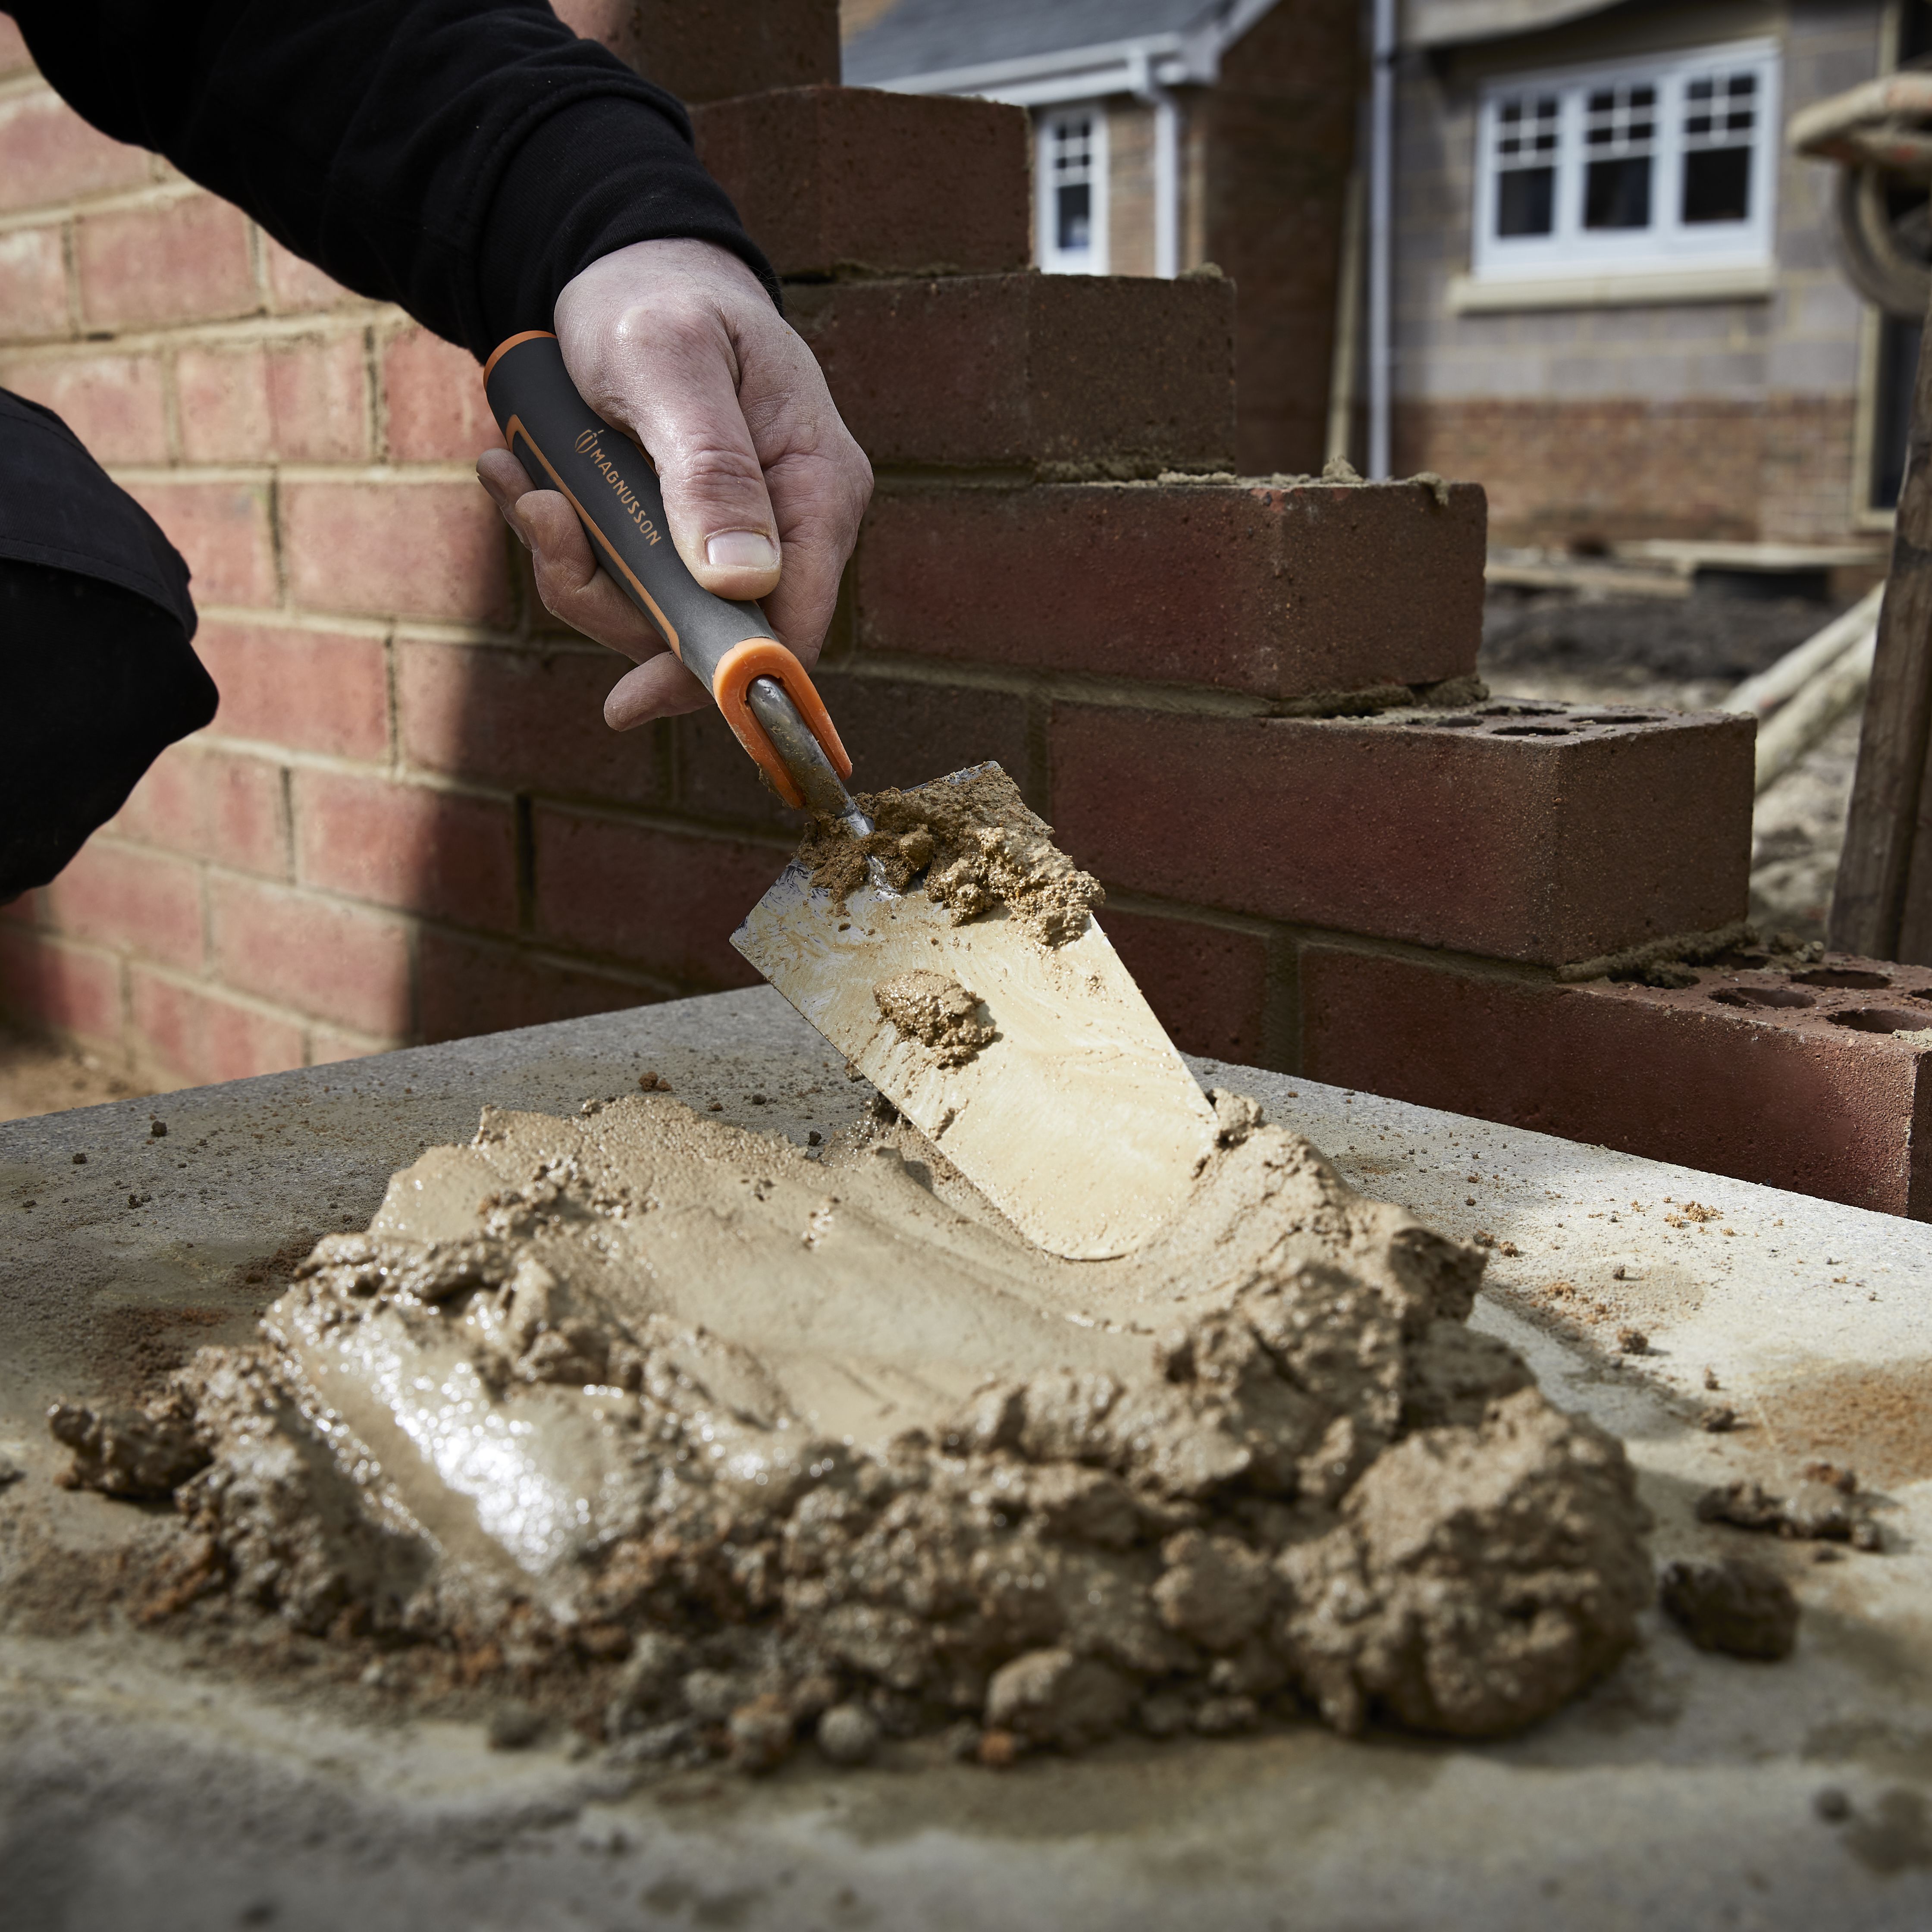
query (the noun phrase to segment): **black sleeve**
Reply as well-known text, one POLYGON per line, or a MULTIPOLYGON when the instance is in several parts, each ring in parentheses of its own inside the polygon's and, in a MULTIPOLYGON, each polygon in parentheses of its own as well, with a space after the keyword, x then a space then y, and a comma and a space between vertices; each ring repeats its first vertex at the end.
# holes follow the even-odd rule
POLYGON ((576 37, 542 0, 9 0, 13 14, 43 74, 74 108, 104 133, 163 154, 187 176, 242 208, 281 242, 358 293, 398 304, 428 328, 481 356, 520 329, 550 327, 556 296, 571 277, 610 250, 643 239, 685 236, 716 242, 746 260, 778 301, 776 278, 742 230, 728 197, 697 161, 682 107, 593 42, 576 37))

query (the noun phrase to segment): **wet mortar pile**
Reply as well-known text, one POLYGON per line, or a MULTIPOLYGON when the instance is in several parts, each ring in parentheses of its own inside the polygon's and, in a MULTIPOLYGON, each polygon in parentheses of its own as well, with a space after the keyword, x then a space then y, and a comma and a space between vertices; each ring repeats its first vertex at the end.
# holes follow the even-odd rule
POLYGON ((272 1614, 301 1632, 463 1652, 578 1687, 582 1724, 638 1760, 770 1765, 814 1730, 834 1758, 864 1736, 947 1730, 993 1760, 1030 1746, 1078 1747, 1130 1724, 1155 1733, 1235 1731, 1310 1708, 1348 1732, 1378 1709, 1426 1730, 1492 1735, 1544 1717, 1618 1661, 1654 1588, 1630 1471, 1616 1439, 1549 1405, 1509 1348, 1466 1328, 1480 1257, 1348 1188, 1309 1144, 1222 1098, 1228 1133, 1183 1224, 1140 1253, 1112 1263, 1055 1262, 1014 1240, 903 1126, 850 1130, 822 1159, 649 1094, 575 1120, 490 1113, 468 1146, 435 1149, 398 1176, 368 1232, 321 1241, 251 1347, 206 1348, 138 1410, 56 1409, 77 1481, 117 1496, 172 1498, 190 1538, 176 1594, 272 1614))
MULTIPOLYGON (((148 1621, 257 1619, 370 1660, 364 1682, 490 1684, 533 1700, 628 1764, 770 1768, 808 1738, 836 1763, 868 1759, 888 1739, 926 1737, 994 1765, 1034 1749, 1077 1749, 1118 1731, 1218 1736, 1313 1714, 1348 1734, 1380 1714, 1426 1732, 1491 1736, 1535 1722, 1604 1676, 1631 1646, 1654 1588, 1633 1473, 1616 1438, 1550 1405, 1510 1347, 1468 1326, 1484 1256, 1352 1189, 1314 1148, 1232 1093, 1212 1096, 1217 1130, 1183 1212, 1134 1252, 1107 1261, 1061 1261, 1029 1244, 889 1107, 814 1148, 718 1122, 652 1083, 569 1118, 488 1109, 468 1144, 433 1148, 395 1176, 368 1228, 320 1240, 248 1346, 206 1347, 135 1407, 62 1402, 50 1418, 78 1485, 175 1511, 141 1613, 148 1621)), ((964 785, 872 800, 878 832, 806 855, 824 868, 878 859, 967 920, 998 904, 1050 946, 1098 896, 994 767, 964 785)), ((942 974, 908 972, 873 988, 881 1016, 940 1054, 970 1057, 994 1036, 972 997, 942 974)))

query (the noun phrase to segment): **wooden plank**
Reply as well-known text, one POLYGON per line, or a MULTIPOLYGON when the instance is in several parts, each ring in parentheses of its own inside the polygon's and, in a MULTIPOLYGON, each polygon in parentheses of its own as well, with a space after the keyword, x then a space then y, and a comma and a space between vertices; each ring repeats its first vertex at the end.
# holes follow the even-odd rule
POLYGON ((1828 938, 1833 949, 1875 958, 1932 963, 1932 784, 1928 784, 1928 752, 1932 752, 1932 328, 1927 328, 1915 384, 1906 472, 1897 516, 1890 572, 1879 623, 1876 657, 1867 700, 1846 836, 1832 903, 1828 938))

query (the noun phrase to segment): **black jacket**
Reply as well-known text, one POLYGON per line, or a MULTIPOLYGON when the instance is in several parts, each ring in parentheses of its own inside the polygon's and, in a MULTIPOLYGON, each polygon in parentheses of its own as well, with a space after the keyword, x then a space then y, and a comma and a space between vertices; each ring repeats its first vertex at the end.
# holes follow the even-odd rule
POLYGON ((715 242, 746 260, 778 299, 772 272, 742 231, 729 199, 697 161, 683 109, 594 42, 577 38, 542 0, 10 0, 10 10, 42 73, 70 105, 104 134, 162 154, 188 176, 243 208, 285 245, 358 293, 398 304, 425 326, 482 358, 508 334, 550 324, 556 294, 577 272, 607 252, 641 239, 685 236, 715 242))

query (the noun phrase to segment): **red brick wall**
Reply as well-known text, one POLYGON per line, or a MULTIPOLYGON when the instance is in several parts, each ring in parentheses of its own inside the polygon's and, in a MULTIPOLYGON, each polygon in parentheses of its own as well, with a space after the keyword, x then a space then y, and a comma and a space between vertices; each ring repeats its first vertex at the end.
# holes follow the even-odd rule
POLYGON ((1579 540, 1624 541, 1650 537, 1797 542, 1842 542, 1850 518, 1855 399, 1790 396, 1759 403, 1682 399, 1650 405, 1634 398, 1568 403, 1557 399, 1406 402, 1396 412, 1395 458, 1398 472, 1424 469, 1483 478, 1489 492, 1492 536, 1502 544, 1566 544, 1579 540))

